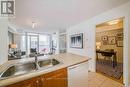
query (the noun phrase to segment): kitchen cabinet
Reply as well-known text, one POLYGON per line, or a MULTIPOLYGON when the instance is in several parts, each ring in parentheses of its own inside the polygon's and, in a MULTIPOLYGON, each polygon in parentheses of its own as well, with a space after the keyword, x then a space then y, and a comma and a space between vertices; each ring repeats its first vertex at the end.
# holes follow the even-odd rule
POLYGON ((88 62, 83 62, 85 63, 81 63, 70 67, 68 67, 68 87, 88 87, 88 62))
POLYGON ((67 87, 67 69, 65 68, 66 69, 62 69, 52 72, 53 73, 48 73, 44 75, 41 77, 42 81, 42 87, 67 87))
POLYGON ((8 87, 67 87, 67 68, 63 68, 65 69, 61 69, 56 71, 41 75, 41 76, 34 78, 30 79, 20 82, 7 86, 8 87))
POLYGON ((33 78, 20 82, 7 86, 8 87, 41 87, 41 83, 40 85, 41 82, 39 77, 35 77, 37 78, 33 78))

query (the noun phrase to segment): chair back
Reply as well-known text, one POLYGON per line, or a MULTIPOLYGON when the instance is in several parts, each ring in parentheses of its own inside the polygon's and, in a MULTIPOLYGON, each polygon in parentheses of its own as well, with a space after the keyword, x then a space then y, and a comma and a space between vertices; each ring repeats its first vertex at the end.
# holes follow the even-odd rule
POLYGON ((112 57, 113 54, 111 53, 114 52, 114 49, 107 49, 103 51, 106 51, 100 55, 103 55, 101 56, 112 57), (109 53, 104 53, 106 52, 111 52, 109 53))

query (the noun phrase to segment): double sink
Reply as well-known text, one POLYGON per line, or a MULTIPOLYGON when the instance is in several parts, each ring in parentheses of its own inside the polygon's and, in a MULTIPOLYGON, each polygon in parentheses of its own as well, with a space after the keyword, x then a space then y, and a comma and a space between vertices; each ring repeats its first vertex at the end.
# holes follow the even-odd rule
POLYGON ((26 74, 31 72, 36 71, 40 69, 45 69, 50 68, 57 65, 61 64, 62 63, 55 59, 47 59, 45 60, 41 60, 36 63, 37 62, 33 62, 23 63, 15 64, 9 67, 4 71, 0 74, 0 79, 4 79, 7 78, 21 75, 26 74))

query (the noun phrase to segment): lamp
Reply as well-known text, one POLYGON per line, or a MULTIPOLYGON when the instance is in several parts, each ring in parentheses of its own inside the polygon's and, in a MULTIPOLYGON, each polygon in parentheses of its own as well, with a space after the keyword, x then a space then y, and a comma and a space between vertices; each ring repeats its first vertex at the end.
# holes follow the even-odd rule
POLYGON ((96 42, 96 47, 99 51, 100 50, 101 42, 96 42))
POLYGON ((17 48, 17 44, 11 44, 10 47, 14 49, 17 48))

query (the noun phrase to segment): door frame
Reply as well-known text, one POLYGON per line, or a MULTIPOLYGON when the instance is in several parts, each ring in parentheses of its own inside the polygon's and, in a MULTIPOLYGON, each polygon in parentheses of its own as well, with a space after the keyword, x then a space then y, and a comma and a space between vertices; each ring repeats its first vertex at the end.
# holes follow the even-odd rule
POLYGON ((96 26, 103 23, 117 19, 118 19, 122 18, 123 20, 123 84, 126 85, 127 85, 127 80, 128 76, 127 71, 127 67, 125 67, 129 65, 126 63, 128 61, 125 61, 129 59, 127 58, 126 58, 125 54, 126 46, 125 46, 127 41, 126 40, 126 35, 125 37, 126 32, 125 34, 127 28, 126 27, 126 23, 125 25, 126 21, 126 17, 118 17, 120 18, 109 19, 108 21, 102 22, 98 24, 95 25, 95 73, 96 71, 96 28, 97 30, 96 26))

